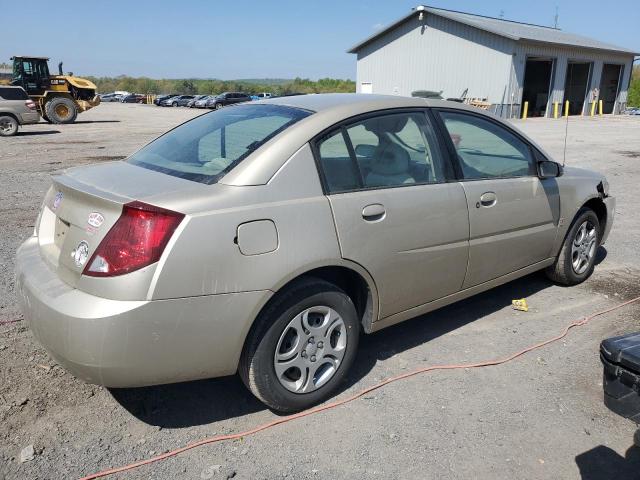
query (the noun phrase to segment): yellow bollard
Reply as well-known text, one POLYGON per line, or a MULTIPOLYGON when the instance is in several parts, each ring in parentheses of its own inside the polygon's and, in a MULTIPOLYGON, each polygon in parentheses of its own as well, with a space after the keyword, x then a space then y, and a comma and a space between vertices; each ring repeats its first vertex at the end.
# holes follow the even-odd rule
POLYGON ((524 103, 522 119, 526 119, 528 115, 528 101, 526 101, 524 103))
POLYGON ((565 103, 565 107, 564 116, 568 117, 569 115, 569 102, 568 99, 565 103))
POLYGON ((598 101, 598 105, 599 115, 602 116, 603 114, 603 101, 601 100, 598 101))
POLYGON ((591 104, 590 115, 592 117, 594 116, 596 103, 594 100, 591 104))
POLYGON ((559 102, 554 102, 554 118, 556 119, 558 118, 559 110, 559 102))

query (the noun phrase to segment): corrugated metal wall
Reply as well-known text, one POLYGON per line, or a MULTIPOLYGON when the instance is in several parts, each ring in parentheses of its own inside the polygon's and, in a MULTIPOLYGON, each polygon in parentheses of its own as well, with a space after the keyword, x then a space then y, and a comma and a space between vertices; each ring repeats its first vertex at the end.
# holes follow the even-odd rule
MULTIPOLYGON (((541 56, 555 59, 552 91, 546 116, 552 116, 554 102, 563 102, 567 64, 569 60, 593 62, 589 85, 589 94, 599 87, 603 63, 614 63, 624 65, 623 76, 616 105, 616 112, 626 103, 627 89, 632 68, 633 56, 585 49, 519 42, 428 13, 421 22, 416 16, 360 49, 357 54, 357 91, 362 92, 362 83, 371 83, 371 93, 410 96, 414 90, 426 90, 443 91, 443 97, 457 97, 468 87, 468 97, 485 98, 495 106, 494 111, 505 116, 519 116, 526 59, 530 56, 541 56)), ((583 110, 588 113, 588 101, 583 110)))
MULTIPOLYGON (((633 55, 617 54, 613 52, 602 52, 577 48, 541 45, 525 43, 517 43, 515 49, 514 63, 515 77, 513 94, 515 99, 521 99, 525 68, 527 58, 531 56, 538 56, 552 58, 555 62, 553 84, 547 116, 551 116, 553 111, 553 102, 563 102, 568 61, 577 61, 592 62, 590 79, 587 96, 588 101, 591 97, 594 89, 599 88, 603 65, 607 63, 623 65, 624 70, 616 104, 616 113, 619 106, 626 103, 629 76, 632 68, 633 55)), ((583 113, 589 113, 589 105, 587 100, 583 108, 583 113)))
POLYGON ((393 31, 365 46, 358 52, 357 73, 358 93, 362 83, 371 82, 373 93, 409 96, 414 90, 443 90, 443 97, 457 97, 468 87, 468 97, 487 97, 491 103, 502 103, 509 89, 508 81, 514 41, 434 15, 426 15, 424 21, 419 21, 417 15, 393 31))

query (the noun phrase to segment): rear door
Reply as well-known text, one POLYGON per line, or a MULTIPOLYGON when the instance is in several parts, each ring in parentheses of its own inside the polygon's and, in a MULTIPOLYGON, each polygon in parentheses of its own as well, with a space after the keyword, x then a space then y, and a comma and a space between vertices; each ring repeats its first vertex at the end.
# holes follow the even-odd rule
POLYGON ((458 173, 467 198, 470 226, 469 262, 464 288, 479 284, 547 259, 552 256, 551 250, 555 238, 559 215, 559 198, 557 182, 555 178, 541 180, 537 175, 535 151, 523 137, 500 123, 486 116, 461 111, 441 110, 439 115, 447 132, 450 151, 457 161, 458 173))
POLYGON ((449 172, 434 132, 423 110, 406 110, 393 113, 378 113, 338 126, 315 140, 314 146, 324 186, 334 215, 342 256, 363 266, 372 276, 379 292, 380 319, 458 291, 462 285, 466 271, 468 251, 468 215, 463 186, 456 182, 448 182, 449 172))

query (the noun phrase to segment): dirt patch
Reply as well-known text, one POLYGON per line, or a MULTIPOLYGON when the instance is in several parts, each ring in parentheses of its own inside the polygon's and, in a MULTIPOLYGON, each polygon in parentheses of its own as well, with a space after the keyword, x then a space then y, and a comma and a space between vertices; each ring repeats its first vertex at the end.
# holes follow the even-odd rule
POLYGON ((598 293, 609 296, 611 298, 618 298, 625 301, 640 296, 640 271, 630 269, 605 272, 606 271, 591 278, 586 284, 594 293, 598 293))

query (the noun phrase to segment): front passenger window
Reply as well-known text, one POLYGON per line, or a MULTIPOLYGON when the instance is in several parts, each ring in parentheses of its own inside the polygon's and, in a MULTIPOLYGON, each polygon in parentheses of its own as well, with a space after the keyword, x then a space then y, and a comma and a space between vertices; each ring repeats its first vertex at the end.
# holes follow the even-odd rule
POLYGON ((465 179, 474 179, 516 177, 531 175, 535 171, 531 151, 527 144, 505 128, 493 122, 471 114, 448 112, 439 112, 450 136, 457 153, 459 162, 465 179))

